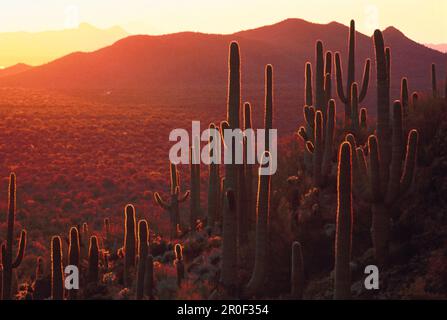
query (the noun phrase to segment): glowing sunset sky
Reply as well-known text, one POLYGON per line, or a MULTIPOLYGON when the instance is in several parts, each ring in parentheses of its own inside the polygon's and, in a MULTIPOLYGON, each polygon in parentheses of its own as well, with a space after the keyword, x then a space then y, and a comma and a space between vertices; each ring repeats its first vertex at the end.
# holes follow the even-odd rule
POLYGON ((132 0, 15 0, 2 2, 0 13, 0 32, 11 31, 39 31, 72 27, 80 22, 86 22, 102 28, 119 25, 131 33, 160 34, 187 30, 214 33, 229 33, 243 29, 251 28, 273 23, 288 18, 302 18, 311 22, 326 23, 334 20, 346 24, 353 18, 357 21, 357 30, 370 35, 376 27, 383 28, 393 25, 415 40, 424 43, 447 43, 447 0, 299 0, 132 0))

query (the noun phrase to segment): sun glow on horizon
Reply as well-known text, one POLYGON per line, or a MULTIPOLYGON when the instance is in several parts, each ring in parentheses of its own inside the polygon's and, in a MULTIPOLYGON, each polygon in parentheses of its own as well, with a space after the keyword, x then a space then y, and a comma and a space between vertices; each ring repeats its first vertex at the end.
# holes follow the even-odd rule
MULTIPOLYGON (((204 0, 142 0, 125 3, 121 0, 96 1, 82 0, 61 0, 57 1, 47 0, 19 0, 4 3, 0 12, 0 33, 20 31, 36 32, 52 30, 73 30, 84 22, 100 28, 120 27, 131 34, 164 34, 185 31, 226 34, 276 23, 288 18, 298 18, 317 23, 327 23, 335 21, 349 26, 350 19, 356 19, 356 30, 370 36, 375 28, 384 29, 389 26, 395 26, 410 38, 421 43, 447 43, 447 20, 444 16, 447 11, 447 0, 427 0, 422 3, 418 0, 325 0, 304 1, 300 0, 278 0, 274 2, 266 0, 219 0, 214 1, 204 0)), ((18 47, 6 53, 10 59, 6 61, 0 61, 4 65, 11 65, 12 61, 25 62, 22 57, 35 53, 31 50, 18 47)), ((92 38, 89 49, 93 50, 105 45, 92 38)), ((37 64, 44 60, 35 59, 37 64)), ((51 51, 51 42, 47 47, 51 51)), ((112 36, 110 44, 115 40, 112 36)), ((59 44, 59 40, 52 41, 59 44)))

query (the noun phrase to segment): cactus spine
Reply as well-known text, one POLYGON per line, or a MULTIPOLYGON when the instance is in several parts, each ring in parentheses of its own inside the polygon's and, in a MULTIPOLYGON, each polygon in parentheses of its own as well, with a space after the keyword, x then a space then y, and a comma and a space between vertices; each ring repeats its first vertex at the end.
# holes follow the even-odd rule
POLYGON ((179 225, 179 203, 184 202, 188 197, 191 191, 187 191, 181 196, 180 186, 179 175, 176 165, 171 163, 170 166, 170 202, 166 202, 157 191, 154 194, 154 199, 157 204, 162 208, 169 212, 170 218, 170 235, 171 239, 177 238, 178 234, 177 230, 179 225))
POLYGON ((185 268, 183 260, 183 249, 181 245, 180 244, 176 244, 174 248, 175 254, 175 263, 177 274, 177 284, 179 288, 180 288, 183 281, 185 277, 185 268))
MULTIPOLYGON (((79 233, 77 228, 73 226, 70 230, 69 235, 69 240, 68 259, 69 265, 73 265, 77 267, 79 271, 80 267, 80 250, 79 233)), ((74 300, 77 298, 77 290, 69 290, 68 295, 69 293, 69 299, 74 300)))
POLYGON ((148 225, 147 221, 143 219, 139 221, 138 226, 138 265, 137 278, 136 299, 141 300, 144 294, 145 280, 145 275, 147 267, 146 268, 147 259, 149 252, 149 234, 148 225))
POLYGON ((21 233, 18 250, 15 258, 13 261, 13 251, 14 229, 16 209, 16 177, 14 173, 11 173, 9 180, 8 206, 7 229, 7 234, 6 243, 3 243, 1 250, 3 270, 2 277, 2 299, 7 300, 11 299, 12 277, 13 270, 20 266, 25 253, 27 235, 26 230, 22 230, 21 233))
POLYGON ((267 270, 268 240, 269 213, 270 207, 270 191, 271 175, 261 175, 262 164, 265 163, 265 159, 271 159, 271 155, 269 151, 265 151, 262 157, 261 164, 259 168, 258 181, 257 206, 256 238, 255 255, 255 262, 252 275, 247 285, 246 291, 249 296, 260 294, 265 281, 267 270))
POLYGON ((53 300, 63 300, 64 294, 64 280, 63 276, 62 255, 62 247, 61 238, 58 236, 54 236, 51 241, 51 296, 53 300))
POLYGON ((291 274, 291 296, 296 299, 301 299, 303 295, 304 285, 304 266, 302 252, 301 244, 295 240, 292 245, 292 251, 291 274))
POLYGON ((125 225, 124 248, 125 259, 124 264, 124 281, 126 285, 129 280, 130 272, 135 266, 136 258, 136 224, 135 209, 133 205, 129 204, 125 206, 125 225))
MULTIPOLYGON (((352 115, 351 94, 352 86, 355 81, 355 38, 356 34, 355 27, 355 21, 351 19, 350 25, 348 45, 348 70, 346 90, 346 95, 343 86, 343 74, 339 51, 335 53, 336 78, 337 86, 337 91, 339 98, 345 105, 345 129, 347 130, 351 128, 350 120, 353 119, 352 115)), ((366 59, 363 76, 362 85, 358 99, 359 104, 363 101, 366 96, 369 82, 370 64, 370 60, 366 59)))
POLYGON ((352 207, 352 166, 351 162, 352 156, 351 144, 348 142, 343 142, 340 147, 338 164, 337 185, 337 206, 336 227, 335 250, 335 264, 334 299, 349 299, 351 295, 350 293, 351 281, 350 261, 351 255, 352 222, 353 218, 352 207))

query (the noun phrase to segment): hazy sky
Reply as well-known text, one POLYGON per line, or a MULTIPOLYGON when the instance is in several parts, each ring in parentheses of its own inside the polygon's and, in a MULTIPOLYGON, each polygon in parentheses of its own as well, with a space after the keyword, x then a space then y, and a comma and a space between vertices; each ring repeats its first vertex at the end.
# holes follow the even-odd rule
POLYGON ((0 9, 0 32, 9 31, 38 31, 76 26, 80 22, 87 22, 99 27, 121 26, 131 33, 161 34, 187 30, 214 33, 229 33, 243 29, 251 28, 279 21, 286 18, 301 18, 315 22, 326 23, 334 20, 346 24, 353 18, 357 21, 357 30, 370 35, 376 27, 383 28, 393 25, 415 40, 425 43, 447 43, 447 0, 37 0, 17 0, 9 1, 3 0, 0 9))

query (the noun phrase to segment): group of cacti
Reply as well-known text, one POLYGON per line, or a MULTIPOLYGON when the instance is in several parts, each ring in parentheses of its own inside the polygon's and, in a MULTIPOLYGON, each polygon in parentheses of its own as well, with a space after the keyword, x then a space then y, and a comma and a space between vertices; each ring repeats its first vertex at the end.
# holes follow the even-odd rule
MULTIPOLYGON (((375 134, 367 137, 367 143, 363 146, 367 125, 366 109, 358 107, 367 95, 371 60, 366 60, 361 89, 355 81, 355 23, 351 21, 349 37, 347 87, 343 88, 343 73, 339 52, 335 53, 335 65, 338 97, 344 105, 344 141, 339 145, 337 175, 337 197, 334 280, 334 299, 350 299, 351 281, 351 257, 354 202, 360 199, 371 204, 372 214, 371 234, 377 263, 381 268, 389 264, 389 247, 392 216, 390 212, 411 186, 416 165, 418 134, 416 130, 407 130, 406 121, 411 106, 416 109, 418 94, 413 92, 410 103, 407 78, 402 78, 400 98, 390 108, 390 48, 385 48, 382 33, 377 29, 374 34, 375 59, 377 82, 377 122, 375 134)), ((170 163, 170 199, 166 202, 158 192, 153 193, 155 202, 169 213, 171 240, 178 239, 182 234, 179 204, 190 198, 189 232, 195 233, 198 219, 206 219, 209 233, 222 233, 220 284, 231 297, 241 291, 247 297, 262 295, 268 271, 271 176, 258 174, 257 197, 254 201, 254 166, 246 162, 237 165, 235 159, 224 165, 225 178, 221 176, 220 165, 212 161, 209 165, 208 201, 207 214, 204 218, 200 203, 200 164, 193 158, 199 156, 200 141, 192 141, 190 171, 190 190, 182 193, 177 165, 170 163), (238 276, 241 246, 246 245, 251 230, 255 230, 254 265, 250 279, 245 287, 240 286, 238 276)), ((332 52, 323 52, 323 43, 317 40, 315 82, 312 82, 312 65, 308 61, 305 68, 305 87, 304 126, 300 127, 298 133, 305 143, 307 152, 304 156, 306 168, 312 176, 314 187, 323 187, 328 183, 335 149, 336 106, 331 92, 332 52)), ((154 259, 151 253, 148 221, 142 219, 137 222, 134 205, 126 205, 124 212, 124 244, 120 251, 124 260, 123 283, 126 287, 135 287, 135 299, 154 298, 154 259)), ((79 267, 85 285, 96 285, 100 279, 102 257, 104 271, 108 268, 108 255, 102 250, 97 236, 89 234, 87 223, 69 230, 68 264, 79 267), (83 254, 82 249, 84 241, 89 241, 88 253, 83 254), (82 270, 82 258, 88 261, 88 270, 82 270)), ((227 119, 218 126, 212 123, 209 128, 218 133, 209 137, 210 141, 221 138, 226 149, 224 137, 225 129, 252 129, 251 108, 249 103, 241 104, 241 71, 239 45, 232 41, 229 50, 229 76, 227 104, 227 119)), ((13 260, 13 249, 16 191, 15 174, 10 175, 6 242, 2 246, 1 283, 1 295, 3 299, 11 299, 12 270, 18 267, 23 259, 26 245, 26 230, 21 232, 17 255, 13 260)), ((60 236, 54 236, 51 240, 51 299, 80 299, 76 289, 65 292, 62 241, 60 236)), ((304 290, 304 262, 301 243, 294 241, 291 248, 290 285, 292 298, 302 298, 304 290)), ((269 149, 269 129, 273 129, 273 66, 267 65, 265 69, 265 100, 264 121, 266 150, 262 156, 263 160, 272 158, 269 149)), ((186 277, 186 270, 182 244, 176 242, 174 249, 177 284, 180 288, 186 277)), ((104 248, 112 245, 109 218, 104 220, 104 248)), ((40 279, 43 272, 43 259, 38 257, 35 279, 40 279)), ((434 64, 432 66, 433 98, 438 97, 434 64)), ((247 157, 247 141, 243 140, 245 161, 247 157)), ((215 156, 210 149, 210 159, 215 156)))

